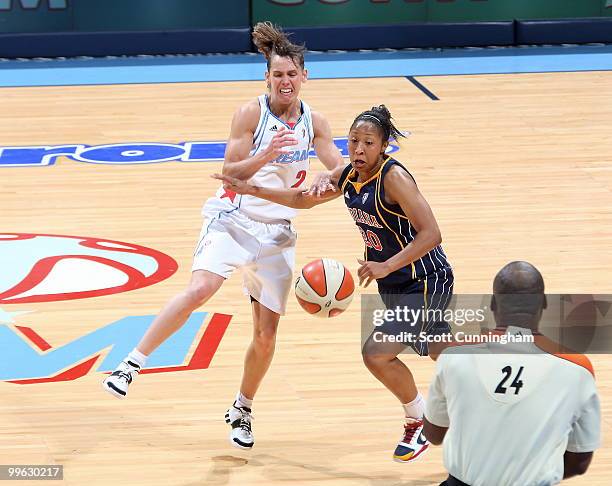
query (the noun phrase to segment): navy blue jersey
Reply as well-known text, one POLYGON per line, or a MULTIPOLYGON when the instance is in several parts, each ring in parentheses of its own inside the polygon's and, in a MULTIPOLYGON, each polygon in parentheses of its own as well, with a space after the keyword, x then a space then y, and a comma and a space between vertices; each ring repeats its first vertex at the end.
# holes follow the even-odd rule
MULTIPOLYGON (((343 193, 345 203, 363 238, 366 246, 365 256, 368 261, 384 262, 407 246, 415 237, 417 233, 400 206, 396 204, 392 205, 385 202, 384 177, 393 166, 398 166, 412 176, 404 166, 394 159, 387 156, 378 173, 365 182, 357 182, 358 173, 349 165, 343 172, 338 184, 343 193)), ((421 258, 377 281, 380 287, 403 287, 434 273, 440 269, 451 267, 441 246, 436 246, 421 258)))

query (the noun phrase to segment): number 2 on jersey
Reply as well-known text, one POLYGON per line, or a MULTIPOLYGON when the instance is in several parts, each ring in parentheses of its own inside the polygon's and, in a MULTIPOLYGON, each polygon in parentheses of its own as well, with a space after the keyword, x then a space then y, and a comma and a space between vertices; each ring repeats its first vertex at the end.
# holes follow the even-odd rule
MULTIPOLYGON (((505 375, 496 387, 495 392, 501 394, 506 394, 507 389, 504 385, 512 375, 512 367, 508 365, 501 370, 505 375)), ((519 391, 523 385, 523 381, 519 379, 525 367, 521 366, 518 371, 509 388, 515 388, 515 395, 518 395, 519 391)))
POLYGON ((304 181, 306 177, 306 171, 304 170, 300 170, 296 175, 297 182, 293 185, 292 184, 291 188, 296 188, 300 186, 304 181))

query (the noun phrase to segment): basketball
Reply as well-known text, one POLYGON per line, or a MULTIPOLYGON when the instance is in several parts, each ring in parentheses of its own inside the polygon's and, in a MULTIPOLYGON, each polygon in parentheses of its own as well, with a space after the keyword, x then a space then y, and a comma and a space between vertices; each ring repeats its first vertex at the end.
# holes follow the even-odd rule
POLYGON ((355 287, 353 277, 343 264, 333 259, 323 258, 311 262, 304 266, 295 284, 295 292, 297 300, 304 310, 319 317, 334 317, 346 310, 351 302, 353 297, 355 287))

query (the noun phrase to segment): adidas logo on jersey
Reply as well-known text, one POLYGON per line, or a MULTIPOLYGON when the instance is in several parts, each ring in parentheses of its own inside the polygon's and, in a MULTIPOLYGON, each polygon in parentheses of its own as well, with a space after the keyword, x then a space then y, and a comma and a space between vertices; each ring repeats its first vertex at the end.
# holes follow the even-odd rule
POLYGON ((362 198, 362 204, 365 204, 366 200, 368 199, 369 193, 365 193, 362 198))
POLYGON ((345 192, 345 194, 344 194, 346 199, 350 199, 350 197, 348 193, 349 192, 345 192))
POLYGON ((268 130, 273 131, 278 131, 278 127, 275 125, 274 125, 268 130))

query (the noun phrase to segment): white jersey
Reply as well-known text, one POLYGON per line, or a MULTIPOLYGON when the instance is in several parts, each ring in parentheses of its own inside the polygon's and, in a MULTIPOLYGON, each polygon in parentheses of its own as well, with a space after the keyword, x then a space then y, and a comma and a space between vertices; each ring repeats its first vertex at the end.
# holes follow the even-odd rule
MULTIPOLYGON (((302 114, 292 129, 298 145, 287 147, 289 151, 281 155, 261 168, 248 182, 261 187, 283 189, 304 187, 309 164, 309 154, 314 136, 311 111, 306 102, 300 101, 302 114)), ((277 222, 283 220, 289 221, 297 214, 297 210, 261 199, 250 195, 239 195, 228 193, 222 186, 216 193, 216 201, 208 201, 216 206, 221 202, 224 207, 228 209, 236 208, 251 219, 264 222, 277 222)), ((283 127, 291 129, 287 124, 275 116, 270 110, 267 95, 260 95, 258 99, 260 107, 260 117, 254 135, 252 148, 249 155, 252 156, 264 150, 270 143, 274 135, 283 127)))
POLYGON ((587 358, 579 354, 565 355, 544 353, 550 342, 542 336, 533 336, 529 330, 509 326, 507 334, 535 337, 535 343, 488 343, 447 348, 438 358, 436 374, 430 388, 425 416, 432 424, 448 428, 443 444, 444 464, 449 473, 456 478, 472 486, 546 486, 559 483, 563 476, 563 456, 566 450, 572 452, 592 452, 600 445, 600 407, 591 364, 587 358))

